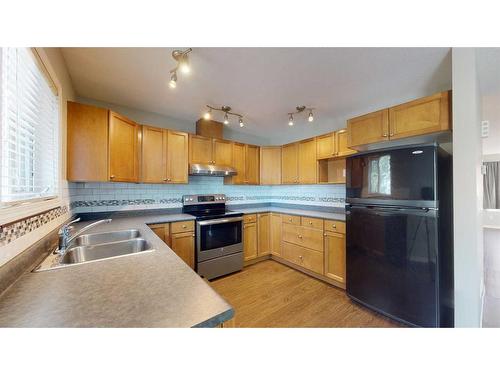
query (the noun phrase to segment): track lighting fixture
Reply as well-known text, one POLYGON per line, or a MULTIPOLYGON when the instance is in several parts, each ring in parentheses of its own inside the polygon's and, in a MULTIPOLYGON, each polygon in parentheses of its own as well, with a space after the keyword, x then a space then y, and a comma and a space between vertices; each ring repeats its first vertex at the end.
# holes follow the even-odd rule
POLYGON ((288 125, 291 126, 293 126, 294 122, 293 121, 293 115, 301 113, 307 110, 309 111, 308 118, 308 122, 313 122, 314 120, 313 112, 314 108, 309 108, 305 106, 297 106, 295 112, 292 112, 288 113, 289 117, 288 125))
POLYGON ((174 68, 170 70, 171 76, 170 82, 169 84, 171 88, 175 88, 177 85, 177 71, 179 68, 182 73, 186 74, 190 72, 190 67, 189 63, 188 54, 193 50, 190 48, 184 51, 180 50, 175 50, 172 52, 172 56, 177 63, 177 64, 174 68))
POLYGON ((229 115, 236 116, 240 119, 238 119, 239 125, 240 127, 244 127, 243 115, 237 113, 231 112, 232 108, 228 106, 223 106, 219 108, 213 107, 209 105, 205 105, 208 109, 207 110, 202 117, 206 120, 210 120, 212 117, 212 111, 219 111, 224 113, 223 120, 224 125, 229 125, 229 115))

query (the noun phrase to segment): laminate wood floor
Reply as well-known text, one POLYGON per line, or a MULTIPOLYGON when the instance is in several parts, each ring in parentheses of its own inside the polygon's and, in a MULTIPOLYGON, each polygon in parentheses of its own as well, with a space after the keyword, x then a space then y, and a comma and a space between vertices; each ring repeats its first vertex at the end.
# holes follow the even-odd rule
POLYGON ((401 327, 401 325, 381 315, 352 302, 343 291, 279 263, 271 260, 266 260, 244 268, 241 272, 211 281, 211 286, 235 308, 235 327, 390 327, 401 327))

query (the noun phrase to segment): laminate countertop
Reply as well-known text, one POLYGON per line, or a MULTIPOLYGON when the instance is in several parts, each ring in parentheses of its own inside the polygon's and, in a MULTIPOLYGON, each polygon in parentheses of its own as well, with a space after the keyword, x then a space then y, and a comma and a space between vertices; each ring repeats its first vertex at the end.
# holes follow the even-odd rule
MULTIPOLYGON (((233 308, 185 263, 149 228, 147 224, 187 220, 194 220, 191 215, 175 214, 173 215, 150 215, 114 218, 111 223, 103 224, 92 229, 87 233, 131 229, 138 229, 142 237, 148 241, 156 251, 142 253, 35 273, 27 272, 4 292, 0 297, 0 327, 214 327, 234 316, 233 308)), ((78 223, 77 229, 87 223, 78 223)))
POLYGON ((245 214, 249 214, 269 212, 273 212, 292 215, 311 217, 325 219, 330 220, 345 221, 345 214, 343 208, 332 208, 332 211, 321 211, 312 209, 303 208, 290 208, 286 207, 272 206, 252 207, 246 208, 241 206, 237 206, 233 208, 229 205, 229 209, 245 214))

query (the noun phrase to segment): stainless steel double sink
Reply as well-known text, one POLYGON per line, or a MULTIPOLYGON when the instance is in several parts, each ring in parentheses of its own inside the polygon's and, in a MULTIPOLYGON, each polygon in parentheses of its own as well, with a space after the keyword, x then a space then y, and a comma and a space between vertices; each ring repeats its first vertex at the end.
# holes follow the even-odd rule
POLYGON ((80 235, 75 239, 73 244, 62 256, 53 252, 38 266, 33 270, 36 272, 49 270, 78 264, 107 259, 153 251, 149 243, 140 236, 139 230, 134 229, 127 230, 80 235))

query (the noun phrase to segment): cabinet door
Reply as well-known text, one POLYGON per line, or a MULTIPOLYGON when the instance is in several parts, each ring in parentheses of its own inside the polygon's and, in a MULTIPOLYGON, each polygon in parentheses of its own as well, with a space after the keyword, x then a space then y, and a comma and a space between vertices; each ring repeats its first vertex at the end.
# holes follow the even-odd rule
POLYGON ((270 224, 271 247, 271 251, 273 255, 282 256, 282 248, 281 244, 282 236, 282 221, 281 214, 275 213, 271 213, 270 224))
POLYGON ((317 147, 317 159, 331 158, 336 155, 335 138, 335 133, 331 133, 316 137, 317 147))
POLYGON ((260 147, 260 185, 277 185, 281 184, 281 147, 260 147))
POLYGON ((270 213, 265 213, 261 214, 258 214, 258 252, 259 256, 268 254, 271 252, 270 245, 270 213))
POLYGON ((230 183, 237 184, 244 184, 246 180, 246 156, 245 145, 240 143, 233 143, 233 168, 235 168, 237 172, 237 175, 230 177, 230 183))
POLYGON ((258 246, 257 239, 257 223, 248 223, 243 225, 244 235, 243 233, 244 250, 244 260, 250 260, 256 258, 258 250, 257 247, 258 246))
POLYGON ((213 143, 211 138, 190 134, 189 137, 189 163, 209 164, 213 164, 213 143))
POLYGON ((168 131, 167 150, 167 179, 169 183, 188 183, 188 134, 182 132, 168 131))
POLYGON ((335 133, 335 137, 336 151, 335 153, 336 157, 349 156, 347 155, 355 154, 357 151, 349 148, 347 147, 348 137, 347 129, 342 129, 336 132, 335 133))
POLYGON ((325 242, 324 246, 325 250, 325 258, 324 275, 345 285, 346 269, 346 246, 345 235, 340 233, 325 231, 325 242))
POLYGON ((450 124, 449 117, 450 112, 449 99, 449 92, 443 92, 434 95, 409 102, 389 109, 390 139, 396 139, 418 135, 448 130, 450 129, 450 124))
POLYGON ((128 119, 113 112, 110 112, 109 121, 109 176, 111 181, 134 182, 138 182, 139 168, 138 154, 139 144, 139 125, 128 119))
POLYGON ((348 140, 348 147, 369 144, 388 140, 389 132, 389 123, 388 108, 380 111, 375 112, 348 120, 347 124, 348 140))
POLYGON ((298 177, 299 183, 304 184, 313 184, 317 183, 317 168, 316 145, 316 139, 313 138, 308 140, 300 141, 298 144, 298 177))
POLYGON ((109 117, 108 110, 96 107, 68 101, 67 106, 67 180, 72 181, 108 181, 109 177, 108 172, 108 123, 109 117))
POLYGON ((298 183, 298 144, 296 143, 286 145, 282 146, 282 184, 293 184, 298 183))
POLYGON ((194 268, 194 232, 186 232, 184 233, 180 233, 172 234, 171 240, 172 242, 171 247, 174 252, 192 268, 194 268))
POLYGON ((246 145, 246 184, 257 185, 259 184, 259 168, 260 170, 259 155, 260 151, 258 146, 246 145))
POLYGON ((233 154, 232 142, 218 139, 213 139, 213 146, 214 158, 215 164, 219 165, 232 166, 233 162, 232 161, 232 152, 233 154))
POLYGON ((171 246, 170 227, 171 226, 167 223, 163 223, 165 224, 153 224, 149 225, 149 226, 158 237, 169 246, 171 246))
POLYGON ((143 126, 142 129, 142 182, 149 183, 159 183, 167 181, 167 131, 163 129, 147 126, 143 126))

